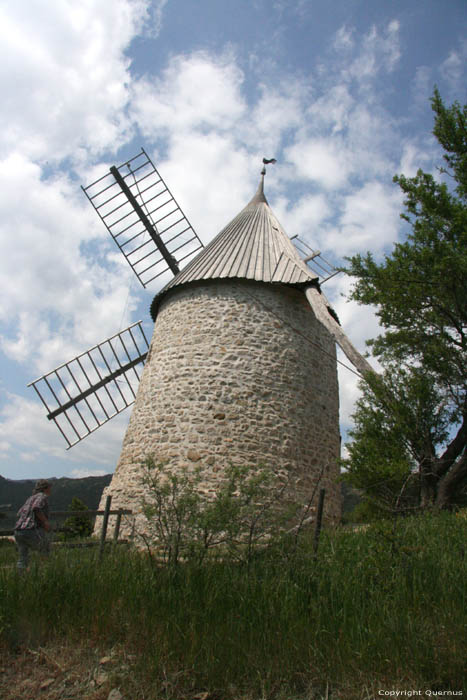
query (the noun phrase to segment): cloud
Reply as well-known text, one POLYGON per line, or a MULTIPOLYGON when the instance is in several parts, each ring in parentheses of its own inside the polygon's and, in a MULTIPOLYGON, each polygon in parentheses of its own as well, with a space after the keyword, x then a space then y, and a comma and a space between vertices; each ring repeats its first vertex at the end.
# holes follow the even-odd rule
MULTIPOLYGON (((105 334, 112 334, 128 294, 130 272, 126 267, 111 261, 111 241, 77 188, 65 175, 42 181, 40 168, 17 153, 5 160, 0 170, 0 206, 10 214, 0 222, 0 234, 4 243, 0 263, 0 283, 3 290, 0 319, 3 323, 3 332, 0 338, 1 347, 8 356, 31 365, 40 373, 51 368, 51 363, 60 363, 77 350, 93 344, 105 334)), ((128 313, 134 304, 130 298, 128 313)))
POLYGON ((130 128, 125 109, 128 99, 128 87, 130 80, 130 62, 124 53, 136 33, 141 29, 146 17, 147 3, 140 0, 115 0, 110 3, 84 0, 77 4, 70 0, 45 6, 37 0, 26 3, 16 3, 0 6, 0 41, 9 62, 3 61, 0 67, 0 79, 2 86, 1 151, 3 155, 9 150, 20 150, 23 155, 36 161, 55 163, 67 157, 76 162, 122 144, 127 140, 130 128))
MULTIPOLYGON (((370 106, 366 107, 351 94, 351 86, 346 83, 348 60, 337 69, 331 67, 320 94, 313 95, 313 76, 295 77, 276 75, 273 83, 265 81, 256 86, 256 93, 247 106, 245 95, 245 76, 239 68, 235 54, 229 51, 217 56, 204 51, 173 57, 159 76, 149 75, 134 83, 131 115, 137 126, 155 145, 154 154, 162 169, 178 176, 182 196, 195 211, 194 219, 199 220, 201 192, 195 197, 189 194, 204 188, 205 214, 219 201, 219 211, 225 211, 223 191, 231 192, 231 202, 240 202, 236 194, 246 188, 232 183, 245 181, 246 166, 265 155, 279 155, 283 149, 281 177, 296 182, 298 178, 306 178, 325 190, 335 190, 347 186, 352 175, 366 168, 369 174, 393 173, 393 164, 383 151, 390 152, 391 131, 388 116, 373 95, 370 106), (218 197, 211 197, 211 182, 216 183, 218 197)), ((352 31, 343 27, 336 37, 335 46, 341 50, 344 46, 351 51, 353 66, 370 55, 375 72, 392 69, 398 57, 398 23, 393 21, 381 34, 374 27, 360 43, 352 42, 352 31)), ((268 191, 275 191, 276 173, 268 175, 268 191)), ((213 220, 223 223, 216 215, 213 220)), ((216 230, 208 228, 211 236, 216 230)))
MULTIPOLYGON (((6 392, 4 405, 0 409, 0 422, 4 439, 0 445, 0 460, 8 463, 14 455, 18 455, 21 461, 29 463, 40 462, 45 455, 51 460, 48 473, 50 477, 53 469, 58 469, 58 475, 62 475, 65 464, 78 464, 93 465, 85 468, 93 471, 102 469, 94 465, 103 464, 107 465, 103 473, 108 473, 108 465, 116 466, 120 450, 122 434, 129 420, 130 410, 120 414, 99 429, 99 435, 93 434, 70 450, 65 451, 66 443, 53 423, 46 419, 42 405, 36 400, 6 392)), ((20 463, 16 464, 19 473, 25 467, 20 463)))
POLYGON ((187 56, 175 56, 160 76, 148 76, 134 83, 131 114, 147 139, 156 139, 161 136, 201 129, 214 129, 221 132, 228 132, 246 109, 246 104, 240 90, 244 76, 229 53, 216 58, 203 52, 198 52, 187 56))
MULTIPOLYGON (((248 110, 245 94, 245 77, 232 53, 218 55, 196 52, 174 58, 160 76, 146 76, 143 81, 135 85, 132 115, 139 128, 154 145, 154 157, 167 182, 177 182, 176 198, 205 243, 214 235, 249 201, 257 186, 263 156, 274 156, 281 147, 284 135, 302 124, 305 92, 296 80, 279 81, 273 86, 263 84, 257 85, 257 98, 248 110)), ((275 176, 272 172, 267 181, 274 187, 275 176)))
POLYGON ((309 87, 303 79, 287 76, 287 79, 276 79, 273 84, 262 82, 257 85, 258 97, 252 108, 247 111, 242 121, 238 126, 239 132, 251 149, 263 149, 263 155, 270 157, 282 146, 282 142, 287 134, 302 127, 307 103, 311 96, 309 87))
MULTIPOLYGON (((2 291, 0 347, 8 356, 28 365, 33 373, 41 373, 117 330, 115 319, 120 320, 128 293, 130 271, 123 261, 117 261, 106 232, 84 199, 75 178, 86 170, 86 164, 107 149, 114 149, 129 139, 132 127, 125 111, 129 98, 130 62, 124 53, 149 18, 146 0, 117 0, 111 3, 84 1, 78 4, 68 1, 47 5, 31 0, 27 8, 20 3, 0 9, 0 39, 8 51, 9 61, 0 66, 3 95, 0 144, 0 205, 5 213, 0 224, 2 255, 0 262, 0 280, 2 291)), ((164 1, 151 6, 160 19, 164 1)), ((136 304, 131 295, 126 310, 127 318, 136 304)))
POLYGON ((400 55, 398 22, 391 22, 382 34, 374 27, 358 41, 354 40, 355 30, 343 26, 336 34, 326 65, 322 64, 319 69, 319 80, 311 80, 313 91, 307 96, 300 127, 296 129, 292 143, 284 153, 294 167, 294 177, 300 176, 311 180, 316 186, 331 191, 351 188, 355 180, 370 179, 376 177, 391 177, 397 162, 395 158, 394 142, 398 137, 396 130, 397 126, 384 104, 385 93, 381 91, 379 81, 382 73, 393 71, 400 55))
POLYGON ((327 239, 327 247, 332 250, 338 251, 341 256, 350 255, 359 251, 372 250, 374 254, 380 255, 398 238, 402 200, 401 194, 396 187, 388 186, 376 181, 371 181, 344 197, 342 212, 339 218, 337 227, 328 232, 327 239))
MULTIPOLYGON (((351 27, 344 26, 338 29, 330 46, 330 55, 335 58, 334 70, 339 71, 342 79, 346 82, 352 82, 357 85, 359 90, 368 92, 371 88, 373 82, 380 74, 391 73, 395 68, 401 56, 399 36, 400 26, 398 20, 391 20, 382 31, 374 24, 367 33, 360 36, 355 40, 355 30, 351 27)), ((323 65, 321 70, 325 71, 323 65)))
POLYGON ((2 427, 5 438, 3 442, 3 458, 10 456, 18 447, 22 447, 22 459, 29 461, 38 458, 41 453, 46 453, 53 457, 63 457, 63 448, 59 440, 59 436, 53 425, 44 419, 43 409, 38 402, 7 392, 5 396, 6 401, 0 410, 0 415, 2 422, 2 427))
POLYGON ((433 88, 433 82, 432 71, 430 67, 424 65, 417 67, 412 83, 412 88, 415 104, 424 109, 430 96, 431 96, 433 88))
POLYGON ((0 443, 0 460, 6 458, 10 456, 10 450, 11 446, 9 442, 6 440, 1 440, 0 443))
POLYGON ((70 474, 70 477, 79 479, 83 478, 92 477, 103 476, 109 473, 109 472, 103 469, 92 469, 81 468, 77 469, 73 469, 70 474))
POLYGON ((340 81, 336 84, 331 86, 322 94, 309 101, 307 107, 307 115, 309 126, 307 131, 313 135, 317 133, 332 135, 332 136, 340 134, 349 128, 352 113, 356 105, 356 100, 352 95, 348 85, 340 81))
POLYGON ((157 38, 162 30, 163 24, 163 13, 168 0, 153 0, 148 8, 149 16, 146 21, 144 26, 146 35, 152 38, 157 38))
POLYGON ((341 147, 338 139, 302 139, 287 150, 286 155, 300 177, 304 177, 327 189, 336 189, 341 187, 346 183, 352 169, 352 165, 345 147, 341 147))
MULTIPOLYGON (((172 136, 168 159, 159 165, 167 181, 177 183, 176 197, 180 204, 205 244, 228 223, 229 219, 236 215, 252 196, 257 183, 240 177, 240 173, 255 172, 251 166, 251 158, 245 146, 237 143, 234 135, 218 133, 214 130, 207 134, 194 131, 188 134, 176 134, 172 136)), ((255 169, 259 177, 259 167, 255 169)))
POLYGON ((397 168, 397 173, 402 173, 408 177, 414 177, 419 168, 426 169, 427 171, 434 170, 433 164, 439 157, 439 150, 435 144, 435 140, 431 138, 422 138, 418 140, 414 139, 402 143, 402 150, 400 162, 397 168))
POLYGON ((355 409, 355 403, 361 394, 359 386, 360 379, 347 368, 351 366, 344 354, 338 351, 338 360, 344 364, 338 364, 339 400, 339 409, 341 429, 345 429, 352 424, 352 415, 355 409))
POLYGON ((467 58, 467 40, 460 41, 459 49, 451 50, 448 56, 440 67, 440 73, 442 77, 448 84, 450 88, 453 92, 458 90, 464 84, 465 86, 465 69, 467 58))
POLYGON ((344 25, 338 29, 334 36, 332 43, 332 48, 337 52, 348 52, 354 49, 355 44, 354 35, 355 32, 353 28, 344 25))
POLYGON ((311 242, 313 241, 322 224, 332 213, 332 211, 329 200, 325 195, 321 194, 312 195, 308 194, 300 198, 292 207, 289 202, 283 198, 275 203, 274 209, 290 236, 295 235, 299 235, 303 238, 311 242))

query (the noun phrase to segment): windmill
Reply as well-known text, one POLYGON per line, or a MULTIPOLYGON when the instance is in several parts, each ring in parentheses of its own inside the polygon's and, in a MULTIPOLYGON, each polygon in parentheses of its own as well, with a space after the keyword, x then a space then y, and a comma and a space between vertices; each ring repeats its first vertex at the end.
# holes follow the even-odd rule
POLYGON ((295 237, 295 247, 270 209, 264 193, 265 165, 257 191, 249 203, 205 248, 147 154, 142 151, 83 190, 143 286, 173 275, 153 299, 150 313, 156 325, 150 346, 139 321, 31 383, 46 408, 48 419, 55 422, 70 448, 134 402, 120 458, 107 494, 112 494, 116 506, 138 511, 143 494, 139 467, 148 453, 176 468, 196 465, 206 468, 205 492, 214 492, 224 469, 230 463, 264 464, 290 472, 305 496, 315 488, 324 464, 328 518, 337 520, 340 510, 337 461, 340 447, 336 350, 337 342, 361 375, 372 368, 351 344, 320 288, 337 271, 317 252, 295 237))

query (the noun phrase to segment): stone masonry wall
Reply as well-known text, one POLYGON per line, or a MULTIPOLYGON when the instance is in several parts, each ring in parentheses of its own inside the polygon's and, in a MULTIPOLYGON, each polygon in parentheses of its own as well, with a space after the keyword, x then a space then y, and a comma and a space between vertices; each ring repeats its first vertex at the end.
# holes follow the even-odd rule
MULTIPOLYGON (((162 300, 149 352, 115 474, 101 501, 102 508, 107 494, 113 495, 112 508, 123 507, 139 512, 143 495, 140 465, 149 454, 173 467, 199 465, 207 470, 206 491, 213 491, 227 464, 265 465, 292 473, 304 498, 313 491, 322 467, 326 470, 321 485, 326 488, 324 519, 335 522, 340 516, 340 502, 337 461, 340 447, 337 375, 334 342, 325 328, 316 320, 303 292, 291 287, 238 280, 224 280, 213 282, 201 282, 175 289, 162 300)), ((132 527, 144 528, 144 516, 138 516, 132 527)), ((131 528, 128 522, 122 534, 128 536, 131 528)))

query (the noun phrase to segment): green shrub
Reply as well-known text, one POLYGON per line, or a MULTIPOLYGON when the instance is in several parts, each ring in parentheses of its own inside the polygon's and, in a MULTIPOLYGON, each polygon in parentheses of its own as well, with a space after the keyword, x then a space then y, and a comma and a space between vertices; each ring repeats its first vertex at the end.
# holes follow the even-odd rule
POLYGON ((92 533, 93 529, 93 525, 91 517, 84 514, 90 509, 78 498, 74 496, 68 509, 71 511, 82 511, 84 515, 74 515, 65 520, 63 527, 64 527, 63 538, 67 540, 77 538, 89 537, 92 533))
POLYGON ((149 548, 154 547, 166 563, 175 565, 184 560, 201 563, 209 552, 217 549, 223 556, 236 561, 250 561, 259 549, 275 546, 292 522, 309 510, 309 504, 292 504, 287 502, 286 495, 291 483, 268 468, 229 465, 214 494, 207 494, 202 490, 207 477, 201 468, 172 470, 168 465, 157 463, 149 456, 142 466, 143 478, 146 495, 143 508, 148 524, 146 532, 141 534, 149 548))

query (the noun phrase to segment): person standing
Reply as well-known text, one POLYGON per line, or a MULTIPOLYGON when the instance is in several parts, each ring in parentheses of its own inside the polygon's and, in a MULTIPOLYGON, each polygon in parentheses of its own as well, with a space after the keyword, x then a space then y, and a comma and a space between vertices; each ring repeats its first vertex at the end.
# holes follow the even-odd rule
POLYGON ((36 484, 32 494, 17 513, 18 518, 14 530, 14 535, 19 555, 17 567, 20 572, 27 570, 29 563, 29 556, 30 550, 36 550, 47 556, 50 552, 50 538, 49 533, 51 529, 49 522, 49 509, 48 500, 51 490, 51 482, 41 479, 36 484))

